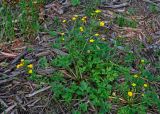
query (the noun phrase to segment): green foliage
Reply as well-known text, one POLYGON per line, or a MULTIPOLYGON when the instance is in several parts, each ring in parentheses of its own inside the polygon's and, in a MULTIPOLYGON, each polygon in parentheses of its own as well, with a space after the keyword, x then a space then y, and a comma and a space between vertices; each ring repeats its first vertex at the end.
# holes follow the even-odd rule
POLYGON ((76 6, 80 4, 80 0, 71 0, 71 4, 74 6, 76 6))
POLYGON ((128 11, 129 15, 135 15, 137 10, 134 8, 128 8, 128 11))
POLYGON ((150 4, 149 7, 149 11, 153 13, 157 13, 159 10, 159 9, 156 5, 152 4, 150 4))
POLYGON ((91 0, 86 0, 84 4, 85 6, 85 13, 87 16, 91 16, 91 15, 96 8, 100 3, 100 0, 94 0, 94 2, 91 0))
MULTIPOLYGON (((116 45, 112 47, 106 42, 101 40, 100 37, 95 37, 94 35, 99 28, 96 20, 91 18, 89 25, 82 24, 79 20, 73 23, 74 28, 66 33, 64 40, 59 42, 59 46, 64 46, 68 53, 68 55, 64 56, 57 56, 52 62, 53 66, 61 69, 65 69, 68 75, 62 73, 59 80, 52 80, 52 88, 55 95, 57 99, 64 99, 67 106, 72 107, 71 105, 75 97, 78 99, 85 99, 87 95, 87 99, 98 111, 98 112, 103 114, 109 112, 112 106, 112 103, 109 103, 108 100, 111 96, 115 99, 111 99, 117 103, 119 100, 117 99, 123 98, 128 105, 123 106, 118 109, 118 114, 130 114, 140 112, 144 114, 149 106, 158 105, 156 92, 154 97, 147 97, 144 99, 146 94, 149 95, 147 91, 153 92, 154 90, 149 87, 148 89, 143 87, 143 84, 148 83, 149 80, 153 81, 154 79, 151 73, 146 70, 144 66, 148 62, 145 60, 141 60, 147 62, 143 63, 140 63, 138 69, 140 70, 136 75, 140 78, 135 78, 130 72, 131 66, 136 57, 133 53, 126 51, 129 49, 123 50, 127 52, 121 60, 116 56, 117 50, 117 45, 122 45, 118 40, 116 45), (136 94, 130 98, 127 94, 128 91, 131 91, 136 94), (125 78, 125 82, 120 84, 116 81, 121 78, 125 78), (117 91, 116 94, 117 94, 115 98, 111 95, 113 91, 117 91), (84 33, 79 31, 80 26, 84 28, 84 33), (72 80, 71 82, 67 83, 67 80, 63 77, 66 77, 72 80), (147 101, 150 99, 155 99, 154 103, 147 101), (132 83, 136 83, 136 87, 132 87, 132 83), (90 39, 94 39, 94 42, 90 42, 90 39), (144 93, 144 97, 140 95, 144 93), (123 63, 120 61, 124 61, 123 63)), ((72 109, 74 113, 83 113, 87 112, 90 105, 85 102, 80 102, 76 109, 72 109)), ((55 75, 52 77, 60 77, 55 75)))
POLYGON ((14 25, 12 19, 13 21, 13 15, 12 17, 11 9, 9 7, 5 6, 1 7, 0 13, 1 17, 0 21, 1 19, 0 28, 0 41, 5 40, 11 40, 12 36, 13 38, 15 34, 14 29, 14 25), (2 38, 4 35, 5 37, 2 39, 2 38))
POLYGON ((40 64, 38 64, 40 68, 45 68, 49 66, 47 65, 49 65, 47 60, 45 56, 41 58, 40 58, 38 62, 40 64))
POLYGON ((117 16, 114 21, 114 23, 118 24, 120 27, 129 27, 136 28, 137 26, 137 22, 134 20, 128 19, 122 16, 117 16))
MULTIPOLYGON (((39 12, 37 8, 35 5, 33 0, 25 1, 27 0, 19 0, 21 1, 14 6, 7 4, 2 4, 2 6, 0 10, 0 16, 1 14, 0 21, 3 23, 0 23, 0 41, 10 41, 14 39, 17 35, 17 31, 20 36, 21 37, 27 37, 27 38, 31 36, 35 36, 36 33, 40 30, 40 26, 38 16, 38 12, 39 12), (15 10, 15 7, 19 8, 17 9, 19 10, 15 10)), ((37 0, 37 4, 40 3, 42 3, 42 0, 37 0)))

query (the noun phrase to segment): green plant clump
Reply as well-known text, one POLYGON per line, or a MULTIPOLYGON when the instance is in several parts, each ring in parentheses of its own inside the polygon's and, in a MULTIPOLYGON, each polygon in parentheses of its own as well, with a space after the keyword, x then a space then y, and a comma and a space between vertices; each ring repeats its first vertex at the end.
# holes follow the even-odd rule
POLYGON ((83 17, 79 17, 73 18, 72 23, 73 28, 65 32, 57 41, 61 47, 59 48, 65 48, 68 54, 64 56, 58 56, 52 60, 52 66, 57 67, 55 68, 60 69, 54 74, 50 81, 54 95, 54 97, 66 105, 67 108, 70 113, 77 114, 86 113, 90 111, 93 113, 97 113, 101 114, 110 113, 113 111, 112 106, 118 105, 116 112, 119 114, 136 114, 134 113, 146 114, 148 108, 153 106, 160 109, 160 103, 156 89, 152 85, 156 80, 152 74, 144 67, 149 63, 144 59, 140 58, 140 62, 138 66, 138 72, 133 74, 130 72, 133 61, 139 57, 128 51, 120 60, 117 47, 111 45, 98 34, 99 29, 103 30, 104 28, 98 24, 103 22, 98 21, 98 15, 94 16, 96 17, 86 18, 90 21, 84 21, 83 17))
POLYGON ((121 27, 127 27, 136 28, 137 26, 137 22, 134 20, 128 19, 122 16, 117 16, 114 21, 114 23, 115 23, 121 27))

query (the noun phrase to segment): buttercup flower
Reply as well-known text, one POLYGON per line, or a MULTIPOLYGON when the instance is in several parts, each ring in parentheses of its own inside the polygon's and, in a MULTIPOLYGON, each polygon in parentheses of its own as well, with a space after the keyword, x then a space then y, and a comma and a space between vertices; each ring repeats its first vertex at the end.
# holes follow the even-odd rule
POLYGON ((78 18, 78 15, 74 15, 74 17, 78 18))
POLYGON ((105 24, 104 21, 101 21, 100 24, 101 27, 104 27, 105 24))
POLYGON ((95 36, 99 36, 98 32, 97 34, 96 32, 95 36))
POLYGON ((19 63, 16 67, 18 70, 20 67, 19 63))
POLYGON ((101 38, 101 40, 105 41, 106 39, 105 38, 101 38))
POLYGON ((81 27, 79 28, 82 33, 84 31, 83 27, 81 27))
POLYGON ((24 62, 24 59, 21 59, 21 62, 24 62))
POLYGON ((98 9, 94 12, 97 13, 101 13, 101 10, 98 9))
POLYGON ((132 83, 132 86, 135 87, 137 85, 134 83, 132 83))
POLYGON ((138 75, 136 74, 132 77, 137 78, 138 78, 138 75))
POLYGON ((28 74, 32 74, 33 72, 34 71, 30 69, 28 72, 28 74))
POLYGON ((61 21, 64 23, 66 23, 66 20, 61 21))
POLYGON ((73 17, 72 20, 76 20, 76 17, 73 17))
POLYGON ((85 23, 86 23, 86 21, 87 17, 85 15, 81 20, 85 23))
POLYGON ((33 64, 29 64, 27 67, 31 69, 33 68, 33 64))
POLYGON ((63 36, 64 36, 65 33, 59 33, 63 36))
POLYGON ((129 98, 130 97, 134 96, 133 95, 133 94, 130 90, 128 93, 129 98))
POLYGON ((146 84, 142 85, 146 88, 148 87, 148 84, 146 84))
POLYGON ((24 63, 20 63, 19 66, 22 67, 24 66, 24 63))
POLYGON ((90 39, 89 42, 92 43, 96 40, 93 39, 90 39))

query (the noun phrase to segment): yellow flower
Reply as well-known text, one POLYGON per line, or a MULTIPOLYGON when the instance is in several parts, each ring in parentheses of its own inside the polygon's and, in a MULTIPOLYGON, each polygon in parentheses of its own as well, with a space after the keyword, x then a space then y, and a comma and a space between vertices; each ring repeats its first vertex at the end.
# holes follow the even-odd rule
POLYGON ((75 18, 78 18, 78 15, 74 15, 75 18))
POLYGON ((146 84, 142 85, 146 88, 148 87, 148 84, 146 84))
POLYGON ((82 33, 84 31, 83 27, 81 27, 79 28, 82 33))
POLYGON ((101 10, 98 9, 94 12, 97 13, 101 13, 101 10))
POLYGON ((61 21, 64 23, 66 23, 66 20, 61 21))
POLYGON ((101 38, 102 42, 103 41, 107 40, 105 38, 101 38))
POLYGON ((77 18, 76 17, 72 17, 72 19, 74 22, 77 18))
POLYGON ((132 83, 132 86, 135 87, 137 85, 134 83, 132 83))
POLYGON ((140 77, 136 74, 132 77, 136 78, 140 77))
POLYGON ((21 59, 21 62, 24 62, 24 59, 21 59))
POLYGON ((59 33, 63 36, 64 36, 65 33, 59 33))
POLYGON ((33 64, 29 64, 27 67, 31 69, 33 68, 33 64))
POLYGON ((83 16, 81 20, 85 23, 88 21, 86 21, 87 17, 88 16, 84 16, 84 18, 83 16))
POLYGON ((93 39, 90 39, 89 42, 92 43, 96 40, 93 39))
POLYGON ((24 63, 20 63, 19 66, 22 67, 24 66, 24 63))
POLYGON ((34 73, 32 72, 34 71, 30 69, 28 72, 30 74, 34 73))
POLYGON ((129 98, 130 97, 134 96, 133 95, 133 94, 130 90, 128 93, 129 98))
POLYGON ((95 36, 99 36, 98 32, 97 34, 96 32, 95 36))
POLYGON ((105 24, 104 21, 101 21, 100 24, 101 27, 104 27, 105 24))
POLYGON ((20 67, 19 63, 16 67, 18 70, 20 67))
POLYGON ((85 19, 87 19, 87 16, 82 17, 85 19))
POLYGON ((85 23, 86 23, 86 18, 88 17, 83 17, 81 20, 85 23))
POLYGON ((144 63, 146 61, 142 59, 141 62, 142 63, 144 63))
POLYGON ((144 94, 141 95, 144 96, 144 94))

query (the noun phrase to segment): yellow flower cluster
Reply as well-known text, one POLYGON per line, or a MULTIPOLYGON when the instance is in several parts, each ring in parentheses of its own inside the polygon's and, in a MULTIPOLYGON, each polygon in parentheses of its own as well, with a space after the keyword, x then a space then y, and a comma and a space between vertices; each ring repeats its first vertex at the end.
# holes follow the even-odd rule
POLYGON ((27 65, 28 70, 28 74, 32 74, 33 72, 32 68, 33 70, 33 64, 28 64, 30 65, 27 65))
POLYGON ((16 67, 18 70, 19 68, 24 66, 24 59, 21 59, 21 61, 16 67))
POLYGON ((77 20, 78 16, 79 15, 74 15, 72 18, 73 21, 77 20))
MULTIPOLYGON (((19 68, 24 66, 25 64, 25 60, 23 59, 22 58, 20 62, 16 67, 18 70, 19 68)), ((32 68, 33 70, 33 64, 28 64, 30 65, 27 65, 28 70, 28 74, 32 74, 33 72, 32 68)))

